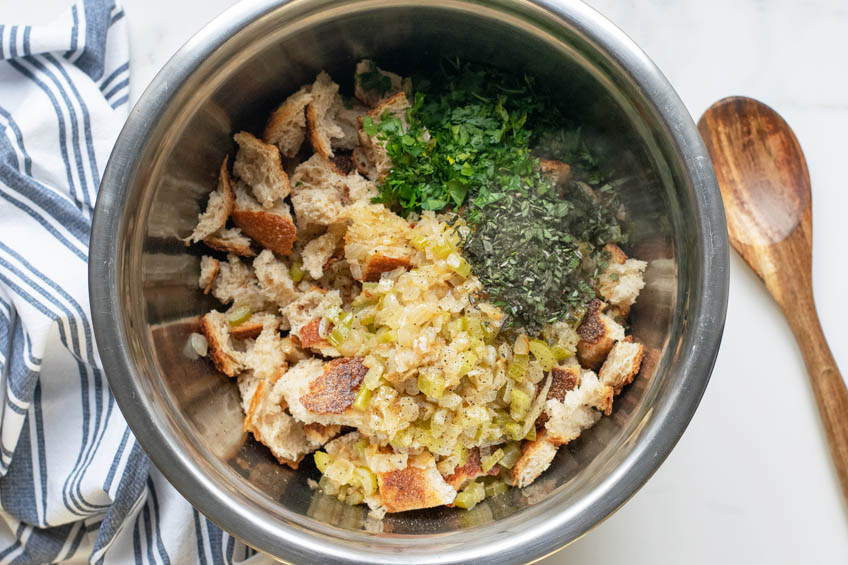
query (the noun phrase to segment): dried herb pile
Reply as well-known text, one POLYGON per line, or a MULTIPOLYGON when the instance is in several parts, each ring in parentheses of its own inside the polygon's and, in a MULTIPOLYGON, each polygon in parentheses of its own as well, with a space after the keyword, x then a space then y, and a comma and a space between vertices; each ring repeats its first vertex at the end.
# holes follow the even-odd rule
POLYGON ((379 123, 365 119, 364 130, 382 140, 395 166, 382 184, 376 201, 388 204, 404 215, 422 210, 459 211, 473 227, 462 248, 490 299, 509 315, 510 325, 536 331, 545 323, 578 319, 586 303, 594 296, 592 284, 606 258, 602 248, 606 243, 622 241, 622 234, 616 217, 614 191, 581 136, 579 128, 572 127, 548 95, 537 88, 532 77, 509 74, 484 66, 445 60, 438 74, 414 81, 416 92, 412 108, 406 113, 407 127, 398 118, 385 115, 379 123), (555 187, 552 179, 539 171, 539 157, 563 161, 572 167, 571 181, 564 187, 555 187))

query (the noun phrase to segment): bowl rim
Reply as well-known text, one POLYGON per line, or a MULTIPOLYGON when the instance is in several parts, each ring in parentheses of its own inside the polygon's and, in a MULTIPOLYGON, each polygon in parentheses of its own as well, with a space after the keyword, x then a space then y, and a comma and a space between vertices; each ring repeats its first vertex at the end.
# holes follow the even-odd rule
MULTIPOLYGON (((675 390, 615 471, 593 490, 591 502, 566 529, 563 514, 550 517, 542 530, 499 532, 497 543, 472 548, 450 547, 433 556, 433 562, 458 563, 486 557, 496 563, 537 560, 576 540, 611 515, 643 486, 670 453, 691 420, 707 385, 718 351, 727 311, 729 247, 724 212, 711 161, 691 117, 671 85, 645 53, 615 25, 579 0, 497 0, 493 5, 528 4, 573 27, 627 71, 665 126, 695 193, 692 199, 701 238, 693 242, 703 275, 698 291, 689 297, 687 332, 698 335, 693 347, 678 353, 677 365, 682 368, 675 390)), ((415 562, 421 555, 399 553, 396 546, 383 553, 378 548, 354 549, 344 541, 314 534, 278 520, 272 528, 263 520, 251 521, 248 514, 235 512, 233 495, 212 482, 192 459, 179 451, 177 443, 152 424, 158 419, 144 400, 128 347, 120 305, 118 237, 129 194, 129 183, 138 167, 140 150, 146 143, 150 126, 168 105, 175 90, 167 85, 182 84, 214 51, 245 26, 270 11, 287 4, 291 0, 252 0, 234 5, 199 31, 167 62, 135 105, 117 140, 103 176, 93 221, 89 265, 89 288, 94 330, 100 356, 112 391, 132 432, 161 472, 199 511, 249 545, 292 561, 355 562, 415 562)), ((473 4, 475 0, 452 0, 462 4, 473 4)), ((344 0, 348 5, 364 0, 344 0)))

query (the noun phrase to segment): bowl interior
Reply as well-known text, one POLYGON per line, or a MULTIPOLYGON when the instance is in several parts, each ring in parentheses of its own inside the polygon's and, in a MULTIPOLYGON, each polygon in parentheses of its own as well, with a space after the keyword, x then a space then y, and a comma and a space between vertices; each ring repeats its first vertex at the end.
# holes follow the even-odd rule
MULTIPOLYGON (((629 54, 614 53, 585 32, 579 20, 589 18, 611 35, 619 32, 583 7, 571 4, 556 17, 543 7, 522 2, 364 2, 296 2, 252 12, 246 24, 247 9, 194 38, 175 62, 185 73, 176 84, 161 75, 129 121, 139 132, 135 153, 109 165, 122 168, 125 201, 115 240, 119 324, 135 371, 109 379, 130 379, 164 446, 151 446, 143 431, 135 430, 159 466, 193 502, 234 533, 247 538, 251 520, 265 524, 265 538, 248 540, 285 558, 286 526, 309 530, 316 539, 343 540, 350 548, 379 546, 390 557, 402 547, 411 553, 488 543, 495 548, 504 532, 540 528, 556 509, 559 542, 570 541, 619 505, 647 476, 629 479, 626 474, 640 444, 665 416, 686 370, 670 370, 692 337, 686 332, 690 298, 703 277, 698 241, 700 226, 693 182, 667 124, 636 79, 623 67, 629 54), (207 194, 216 186, 216 172, 224 156, 233 153, 232 133, 241 129, 259 133, 268 114, 287 96, 324 68, 351 94, 353 64, 362 57, 372 58, 384 67, 404 75, 448 56, 457 56, 532 75, 554 93, 566 114, 580 122, 591 145, 624 182, 618 188, 632 222, 629 254, 649 262, 645 288, 632 312, 632 332, 646 346, 647 358, 639 378, 616 399, 613 413, 559 452, 551 468, 532 486, 484 502, 470 512, 443 508, 387 516, 381 523, 369 520, 365 509, 345 505, 309 489, 306 479, 319 477, 309 457, 296 473, 277 464, 267 449, 244 435, 236 385, 216 372, 210 362, 189 360, 183 349, 201 314, 218 305, 196 288, 201 248, 186 248, 180 239, 190 233, 207 194), (245 509, 231 519, 214 514, 201 493, 212 491, 245 509), (600 494, 614 483, 627 485, 627 495, 605 500, 600 494), (190 468, 197 487, 186 487, 189 478, 174 476, 190 468), (474 540, 455 536, 472 528, 479 533, 474 540), (140 111, 153 121, 140 124, 140 111), (169 464, 180 452, 181 466, 169 464)), ((527 546, 525 557, 551 548, 547 543, 527 546)), ((707 378, 688 393, 697 403, 707 378)), ((671 433, 681 434, 689 415, 671 433)))

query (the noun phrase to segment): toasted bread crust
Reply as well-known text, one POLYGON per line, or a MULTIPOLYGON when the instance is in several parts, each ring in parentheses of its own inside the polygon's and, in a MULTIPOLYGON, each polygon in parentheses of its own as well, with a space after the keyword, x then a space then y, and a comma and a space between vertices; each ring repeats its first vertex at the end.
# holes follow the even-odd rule
POLYGON ((391 271, 399 267, 407 269, 413 266, 409 257, 390 257, 382 255, 375 255, 369 258, 362 275, 363 282, 379 282, 382 273, 391 271))
POLYGON ((249 244, 241 244, 220 238, 214 235, 212 235, 203 240, 204 244, 213 249, 229 254, 245 257, 255 257, 256 253, 249 244))
POLYGON ((627 261, 627 256, 620 247, 613 243, 609 243, 605 245, 604 249, 610 256, 610 262, 617 264, 623 264, 627 261))
POLYGON ((303 88, 283 102, 271 115, 264 129, 262 139, 265 143, 277 145, 283 155, 287 157, 295 157, 305 137, 306 122, 305 115, 305 108, 312 99, 307 89, 303 88), (293 141, 285 148, 281 147, 280 142, 287 128, 295 127, 298 132, 292 135, 293 141))
POLYGON ((209 279, 203 289, 203 294, 209 294, 211 291, 214 285, 220 270, 220 261, 213 258, 212 263, 213 267, 209 279))
MULTIPOLYGON (((551 384, 547 395, 546 400, 554 399, 563 402, 567 393, 579 386, 581 369, 578 364, 569 366, 554 366, 551 371, 551 384)), ((537 428, 542 428, 548 419, 547 413, 543 411, 536 420, 535 424, 537 428)))
MULTIPOLYGON (((619 343, 635 344, 637 347, 635 354, 629 360, 629 364, 623 369, 621 373, 615 376, 615 384, 614 389, 615 395, 619 395, 624 386, 631 384, 640 370, 644 356, 644 347, 641 343, 635 342, 632 336, 628 336, 619 343)), ((606 382, 606 372, 612 370, 611 361, 608 357, 608 359, 601 368, 598 375, 606 382)))
POLYGON ((324 140, 319 133, 319 117, 314 104, 310 103, 306 109, 307 122, 310 141, 315 152, 327 159, 331 158, 333 154, 329 140, 324 140))
POLYGON ((594 370, 598 369, 615 343, 615 339, 607 332, 607 324, 601 313, 605 303, 596 298, 591 301, 580 325, 576 330, 580 339, 577 345, 577 355, 581 365, 594 370))
POLYGON ((556 399, 563 402, 567 392, 576 388, 580 383, 580 374, 581 370, 579 366, 570 366, 566 367, 558 366, 554 366, 551 371, 551 386, 548 392, 547 399, 556 399))
POLYGON ((232 358, 223 351, 223 346, 220 342, 213 323, 208 314, 201 317, 200 326, 201 333, 205 336, 208 346, 208 355, 218 370, 229 377, 234 377, 237 373, 239 368, 232 358))
POLYGON ((230 335, 236 339, 246 339, 255 338, 262 332, 263 326, 263 321, 248 321, 244 323, 230 328, 230 335))
POLYGON ((380 494, 384 505, 389 512, 400 512, 417 509, 434 507, 453 501, 447 500, 437 490, 437 485, 432 484, 435 477, 442 478, 434 468, 426 469, 410 466, 402 469, 377 474, 380 494))
POLYGON ((513 486, 526 487, 538 478, 550 465, 557 451, 557 446, 548 440, 547 431, 537 432, 537 440, 525 442, 522 448, 522 454, 512 468, 510 477, 513 486))
POLYGON ((322 317, 316 317, 301 328, 298 334, 302 348, 320 347, 329 346, 329 342, 324 338, 320 336, 319 330, 322 317))
POLYGON ((309 392, 300 398, 301 404, 308 410, 316 414, 343 414, 354 402, 361 383, 368 369, 363 363, 360 357, 335 359, 324 365, 324 373, 309 384, 309 392))
POLYGON ((296 228, 291 217, 284 216, 264 211, 234 210, 231 215, 233 221, 244 233, 264 247, 280 255, 291 255, 293 244, 297 238, 296 228))

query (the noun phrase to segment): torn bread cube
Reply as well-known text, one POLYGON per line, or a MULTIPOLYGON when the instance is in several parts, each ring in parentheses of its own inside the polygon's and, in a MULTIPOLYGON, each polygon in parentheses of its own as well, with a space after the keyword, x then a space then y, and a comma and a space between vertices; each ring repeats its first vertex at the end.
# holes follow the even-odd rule
POLYGON ((406 468, 377 474, 380 496, 384 507, 390 512, 402 512, 411 510, 435 507, 452 503, 456 496, 456 490, 448 484, 439 472, 431 456, 429 465, 421 466, 408 465, 406 468))
POLYGON ((241 405, 244 413, 248 414, 250 410, 250 406, 255 392, 260 382, 264 380, 255 376, 251 371, 247 370, 238 374, 237 379, 237 384, 241 398, 241 405))
POLYGON ((284 263, 276 258, 272 252, 266 249, 259 254, 253 262, 253 266, 259 290, 266 299, 282 308, 297 298, 298 294, 291 276, 289 267, 284 263))
POLYGON ((186 245, 199 242, 224 228, 228 217, 233 207, 234 196, 227 166, 229 160, 226 156, 220 168, 217 188, 209 194, 205 211, 199 215, 197 224, 192 234, 185 239, 186 245))
POLYGON ((644 278, 644 272, 647 266, 647 262, 634 259, 628 259, 621 249, 613 244, 608 244, 604 249, 610 253, 610 261, 608 267, 598 276, 598 293, 612 306, 617 308, 621 317, 626 319, 630 308, 635 302, 640 292, 645 285, 644 278))
POLYGON ((247 132, 239 132, 233 136, 239 147, 233 167, 233 173, 250 186, 256 198, 264 208, 271 208, 281 199, 285 198, 290 192, 290 186, 288 177, 282 166, 280 153, 276 146, 263 142, 247 132))
POLYGON ((345 258, 348 262, 351 274, 356 280, 368 282, 378 282, 382 273, 399 268, 409 269, 412 265, 413 250, 409 244, 411 229, 408 223, 381 204, 370 204, 360 203, 348 208, 348 216, 352 221, 345 235, 345 258))
POLYGON ((292 177, 293 186, 291 199, 299 230, 306 230, 311 226, 327 226, 345 222, 344 209, 355 202, 369 200, 378 194, 376 186, 356 173, 342 175, 333 163, 320 155, 316 154, 297 166, 292 177))
MULTIPOLYGON (((393 165, 382 141, 376 136, 369 135, 365 130, 365 123, 364 118, 360 118, 358 126, 359 132, 359 144, 353 152, 354 164, 362 175, 376 182, 382 182, 390 171, 393 165)), ((380 124, 385 116, 392 116, 401 120, 402 127, 405 131, 407 127, 406 118, 406 112, 410 107, 408 100, 403 92, 398 92, 382 102, 367 114, 374 124, 380 124)))
POLYGON ((228 255, 228 261, 220 263, 218 276, 211 292, 221 303, 237 306, 246 306, 253 312, 261 311, 269 304, 260 289, 259 284, 250 266, 244 263, 236 255, 228 255))
POLYGON ((324 445, 338 436, 342 430, 341 426, 335 425, 324 425, 316 423, 313 423, 304 425, 304 432, 309 443, 317 448, 324 445))
POLYGON ((512 485, 521 488, 528 486, 536 480, 551 464, 558 450, 558 446, 550 441, 546 431, 540 431, 534 441, 525 441, 522 446, 522 454, 510 470, 510 481, 512 485))
POLYGON ((263 142, 276 146, 284 157, 294 157, 298 152, 306 136, 306 107, 312 101, 311 86, 305 86, 290 96, 273 112, 265 126, 263 134, 263 142))
POLYGON ((268 447, 277 460, 293 469, 297 469, 304 456, 319 447, 308 440, 303 425, 286 412, 282 392, 281 379, 274 380, 261 380, 256 387, 244 421, 244 430, 253 434, 256 440, 268 447))
MULTIPOLYGON (((359 144, 358 123, 359 119, 368 112, 369 108, 361 104, 356 100, 344 102, 338 97, 335 117, 335 121, 343 133, 342 137, 333 139, 331 145, 334 151, 333 162, 338 164, 337 158, 342 157, 336 150, 351 151, 359 144)), ((346 165, 346 170, 349 171, 353 166, 352 160, 348 159, 346 165)))
POLYGON ((234 185, 235 201, 231 215, 233 222, 247 235, 263 247, 281 255, 290 255, 294 243, 297 238, 297 231, 288 206, 283 200, 278 200, 271 208, 264 208, 248 193, 246 183, 238 182, 234 185))
POLYGON ((218 275, 220 267, 220 261, 212 257, 203 255, 201 258, 200 269, 200 273, 198 281, 198 287, 202 289, 203 294, 208 294, 212 289, 218 275))
MULTIPOLYGON (((566 394, 580 385, 580 378, 582 370, 578 363, 572 358, 573 362, 552 367, 551 372, 551 383, 545 401, 553 399, 560 401, 564 401, 566 394)), ((536 420, 536 427, 543 427, 547 421, 548 417, 546 412, 542 412, 536 420)))
POLYGON ((266 324, 268 317, 273 317, 273 315, 265 312, 251 314, 247 321, 241 323, 236 325, 231 325, 230 330, 230 334, 234 339, 241 340, 253 339, 259 336, 266 324))
POLYGON ((375 107, 383 100, 403 90, 407 95, 411 95, 411 80, 380 68, 371 60, 364 59, 358 62, 355 68, 354 83, 354 96, 366 106, 375 107))
MULTIPOLYGON (((319 316, 314 318, 299 329, 297 335, 300 341, 300 346, 304 349, 314 349, 312 348, 323 349, 331 346, 324 336, 321 335, 320 329, 323 318, 319 316)), ((332 328, 329 324, 327 330, 328 335, 332 328)))
POLYGON ((548 418, 545 424, 548 439, 556 445, 566 444, 578 437, 582 431, 594 425, 600 418, 602 413, 607 415, 611 413, 614 390, 611 386, 604 385, 593 371, 583 371, 580 378, 580 383, 578 387, 566 393, 565 397, 562 401, 555 399, 546 400, 545 411, 548 418))
POLYGON ((252 247, 252 241, 242 233, 239 228, 226 228, 217 231, 203 239, 203 243, 213 249, 226 253, 244 257, 254 257, 256 254, 252 247))
POLYGON ((302 328, 317 318, 321 318, 333 306, 339 307, 343 304, 338 290, 326 291, 317 287, 313 287, 300 295, 293 301, 281 309, 282 314, 286 317, 289 323, 291 334, 299 335, 302 328))
POLYGON ((593 299, 589 305, 582 321, 577 330, 580 340, 577 345, 577 355, 581 365, 595 371, 599 368, 616 342, 624 338, 624 328, 607 315, 602 313, 604 303, 598 299, 593 299))
POLYGON ((333 139, 344 138, 345 132, 336 122, 335 117, 342 105, 338 92, 339 88, 327 73, 322 71, 317 77, 311 88, 311 95, 312 99, 306 108, 307 123, 311 142, 316 153, 328 159, 334 156, 332 145, 333 139))
POLYGON ((200 322, 200 330, 207 340, 208 348, 208 355, 218 370, 229 377, 234 377, 243 370, 243 353, 235 349, 229 330, 229 325, 226 315, 220 312, 213 310, 203 316, 200 322))
POLYGON ((313 279, 318 280, 323 276, 324 267, 327 262, 333 255, 337 247, 343 236, 343 231, 336 229, 331 229, 326 233, 313 239, 307 243, 303 250, 302 255, 303 267, 313 279))
POLYGON ((616 395, 620 393, 623 387, 631 383, 640 370, 644 352, 644 348, 642 344, 634 341, 631 335, 623 340, 616 343, 611 350, 599 372, 599 377, 602 383, 613 388, 616 395))
POLYGON ((257 317, 262 325, 261 332, 242 357, 242 363, 246 368, 251 370, 256 377, 267 380, 274 381, 286 371, 287 366, 284 351, 282 347, 282 339, 278 331, 279 325, 279 320, 274 314, 264 314, 257 317))
POLYGON ((306 424, 315 423, 324 425, 359 426, 366 424, 367 414, 352 407, 367 369, 360 358, 339 358, 326 363, 317 358, 311 358, 298 363, 290 369, 283 378, 284 396, 292 415, 298 420, 306 424))

